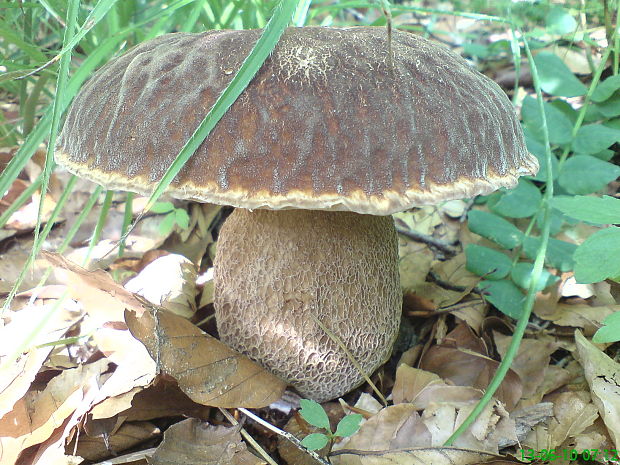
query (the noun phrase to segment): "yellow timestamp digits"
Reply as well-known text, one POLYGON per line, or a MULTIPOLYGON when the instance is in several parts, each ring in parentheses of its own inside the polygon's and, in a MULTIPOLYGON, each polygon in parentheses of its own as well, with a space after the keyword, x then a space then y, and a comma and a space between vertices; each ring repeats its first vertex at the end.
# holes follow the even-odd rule
POLYGON ((611 460, 620 460, 618 449, 586 449, 579 451, 575 449, 543 449, 539 450, 529 449, 520 449, 521 460, 526 461, 543 460, 541 461, 569 460, 576 460, 579 458, 584 461, 594 461, 598 459, 611 460))

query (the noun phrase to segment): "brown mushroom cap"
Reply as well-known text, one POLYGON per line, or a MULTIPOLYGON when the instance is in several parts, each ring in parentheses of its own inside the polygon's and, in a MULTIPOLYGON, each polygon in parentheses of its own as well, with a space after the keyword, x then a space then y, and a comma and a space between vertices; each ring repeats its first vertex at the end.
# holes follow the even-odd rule
MULTIPOLYGON (((247 208, 345 210, 382 216, 414 206, 472 196, 515 185, 518 176, 537 172, 537 160, 527 152, 513 107, 501 89, 451 51, 417 36, 397 31, 392 35, 393 69, 388 61, 385 27, 329 28, 289 28, 259 73, 174 180, 168 193, 175 197, 247 208)), ((149 194, 235 73, 261 33, 257 30, 211 31, 200 34, 174 33, 140 44, 102 68, 84 86, 70 108, 55 157, 72 172, 109 187, 149 194)))

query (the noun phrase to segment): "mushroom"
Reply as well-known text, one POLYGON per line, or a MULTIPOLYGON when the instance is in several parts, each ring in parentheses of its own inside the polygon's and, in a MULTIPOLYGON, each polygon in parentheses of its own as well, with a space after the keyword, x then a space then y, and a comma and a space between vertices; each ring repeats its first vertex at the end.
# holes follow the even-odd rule
MULTIPOLYGON (((302 395, 321 401, 339 397, 362 383, 363 378, 352 357, 367 376, 388 359, 398 330, 402 297, 399 283, 397 238, 391 214, 418 206, 488 193, 501 187, 513 187, 519 176, 537 172, 537 160, 527 152, 520 126, 509 100, 498 86, 447 49, 409 33, 394 31, 389 59, 385 29, 369 27, 339 28, 308 27, 288 29, 255 78, 180 172, 167 191, 169 196, 237 207, 221 228, 215 265, 215 311, 220 338, 293 385, 302 395)), ((141 44, 108 63, 85 84, 69 110, 55 158, 71 172, 111 188, 149 194, 250 51, 260 30, 167 34, 141 44)))

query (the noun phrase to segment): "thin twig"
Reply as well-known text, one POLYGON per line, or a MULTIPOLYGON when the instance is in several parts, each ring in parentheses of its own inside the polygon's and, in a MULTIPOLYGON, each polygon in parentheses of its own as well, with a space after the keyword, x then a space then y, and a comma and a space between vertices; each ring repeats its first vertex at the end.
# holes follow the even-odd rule
POLYGON ((420 233, 416 231, 409 230, 398 226, 395 227, 398 233, 405 236, 410 239, 414 241, 423 243, 427 244, 436 248, 442 252, 447 256, 451 257, 457 255, 457 250, 448 243, 439 239, 433 238, 432 236, 420 233))
MULTIPOLYGON (((278 465, 273 459, 254 439, 243 427, 240 427, 240 433, 249 444, 271 465, 278 465)), ((240 426, 238 421, 224 408, 219 408, 220 412, 225 416, 230 423, 236 426, 240 426)))
POLYGON ((273 425, 254 414, 248 410, 244 408, 238 408, 238 410, 245 414, 245 415, 266 428, 290 441, 290 442, 301 450, 309 455, 323 465, 330 465, 330 463, 315 452, 310 450, 303 446, 299 440, 292 434, 282 430, 273 425))

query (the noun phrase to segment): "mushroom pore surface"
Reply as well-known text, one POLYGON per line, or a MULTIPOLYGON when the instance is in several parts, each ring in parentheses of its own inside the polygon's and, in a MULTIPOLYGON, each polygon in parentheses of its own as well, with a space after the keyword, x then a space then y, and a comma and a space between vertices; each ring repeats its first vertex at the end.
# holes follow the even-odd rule
POLYGON ((399 280, 397 235, 391 217, 366 215, 348 212, 331 212, 307 210, 285 210, 281 211, 236 209, 221 228, 215 263, 215 305, 217 325, 221 339, 230 346, 247 355, 296 388, 302 395, 321 402, 340 396, 363 382, 363 377, 341 348, 315 321, 312 316, 322 322, 347 348, 368 376, 389 357, 399 327, 402 299, 399 280))

